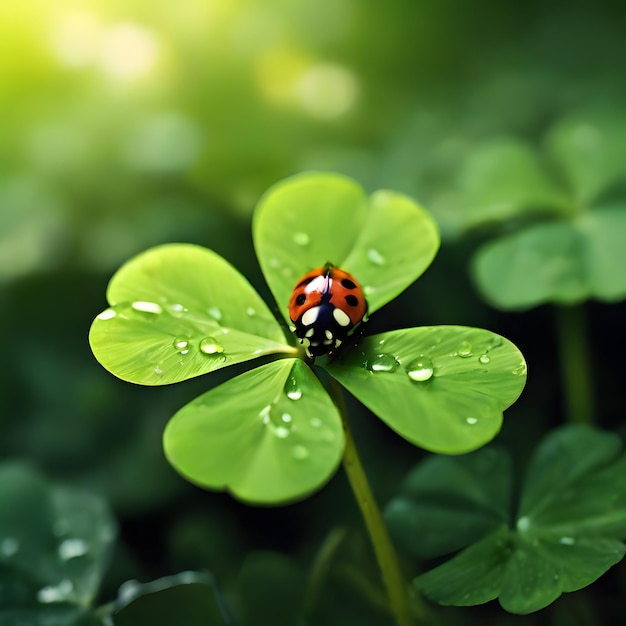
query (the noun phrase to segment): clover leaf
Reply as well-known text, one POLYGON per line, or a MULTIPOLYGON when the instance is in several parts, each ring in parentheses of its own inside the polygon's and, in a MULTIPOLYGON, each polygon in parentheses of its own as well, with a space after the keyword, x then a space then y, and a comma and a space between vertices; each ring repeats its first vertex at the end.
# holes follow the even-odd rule
POLYGON ((460 606, 477 605, 497 598, 508 612, 524 614, 544 608, 565 592, 575 591, 590 584, 623 558, 626 551, 626 460, 619 437, 587 426, 580 425, 563 427, 551 432, 539 445, 529 465, 514 517, 511 505, 515 493, 510 459, 504 451, 484 449, 462 457, 440 457, 428 459, 410 473, 399 496, 387 507, 386 519, 397 542, 418 558, 431 558, 462 549, 456 556, 416 579, 415 584, 425 595, 442 604, 460 606))
POLYGON ((93 623, 94 618, 89 608, 97 593, 111 554, 116 533, 116 524, 105 502, 94 494, 64 487, 51 486, 34 470, 28 466, 15 463, 0 466, 0 623, 57 624, 75 625, 93 623))
POLYGON ((481 146, 469 161, 460 181, 460 192, 454 202, 467 209, 460 218, 467 227, 519 218, 520 228, 484 244, 475 255, 472 268, 474 280, 487 300, 495 306, 505 309, 525 309, 544 303, 575 304, 592 297, 611 303, 626 297, 626 279, 621 269, 626 262, 622 233, 626 227, 626 197, 623 192, 626 179, 626 123, 623 117, 596 112, 573 115, 555 124, 547 134, 541 152, 515 139, 504 139, 481 146))
MULTIPOLYGON (((298 500, 323 485, 335 472, 345 448, 340 412, 301 351, 293 347, 296 337, 286 336, 281 321, 289 321, 286 305, 300 275, 330 262, 350 272, 363 287, 372 314, 400 293, 425 271, 437 252, 440 238, 432 218, 408 197, 389 191, 378 191, 368 197, 354 181, 340 175, 311 173, 294 176, 272 187, 260 200, 253 221, 254 246, 283 320, 277 321, 247 281, 227 262, 209 250, 186 244, 163 245, 144 252, 128 262, 113 276, 107 292, 109 307, 95 319, 89 336, 94 355, 108 370, 127 381, 150 385, 174 383, 234 364, 265 357, 250 370, 213 389, 177 411, 164 432, 164 452, 174 467, 191 481, 210 489, 228 490, 243 501, 265 504, 298 500)), ((489 441, 499 430, 503 412, 518 396, 525 382, 525 360, 514 345, 491 332, 461 327, 431 327, 396 331, 346 343, 338 353, 317 363, 406 439, 429 450, 456 453, 471 451, 489 441)))

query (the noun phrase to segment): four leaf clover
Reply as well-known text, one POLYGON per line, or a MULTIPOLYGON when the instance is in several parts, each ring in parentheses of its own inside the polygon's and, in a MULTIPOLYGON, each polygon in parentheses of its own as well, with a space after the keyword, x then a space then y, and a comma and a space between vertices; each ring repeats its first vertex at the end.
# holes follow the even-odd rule
MULTIPOLYGON (((322 486, 338 468, 345 446, 340 412, 288 328, 287 301, 299 277, 329 261, 357 278, 368 300, 371 315, 413 283, 430 265, 439 247, 438 231, 430 215, 406 196, 390 191, 377 191, 368 197, 353 180, 336 174, 308 173, 288 178, 271 188, 261 199, 254 215, 253 234, 258 260, 277 305, 278 320, 245 278, 229 263, 208 249, 188 244, 166 244, 145 251, 123 265, 113 277, 106 292, 110 306, 95 318, 89 336, 94 354, 103 366, 123 380, 146 385, 172 384, 238 363, 250 362, 252 368, 193 400, 174 415, 164 433, 165 454, 173 466, 191 481, 209 489, 227 490, 243 501, 262 504, 279 503, 302 498, 322 486)), ((397 330, 365 337, 315 362, 404 438, 430 451, 452 454, 466 453, 490 441, 500 429, 503 411, 517 399, 525 383, 526 365, 522 355, 511 342, 487 330, 457 326, 431 326, 397 330)))

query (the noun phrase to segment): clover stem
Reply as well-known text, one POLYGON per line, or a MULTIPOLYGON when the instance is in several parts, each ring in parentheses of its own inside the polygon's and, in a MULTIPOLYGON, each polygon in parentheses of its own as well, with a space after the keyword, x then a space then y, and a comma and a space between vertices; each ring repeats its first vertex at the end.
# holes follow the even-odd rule
MULTIPOLYGON (((337 382, 331 379, 329 383, 330 391, 341 414, 345 437, 345 449, 343 457, 343 465, 353 492, 361 512, 375 552, 389 600, 391 610, 397 626, 412 626, 414 622, 410 611, 405 581, 401 572, 397 556, 386 527, 380 510, 375 500, 356 447, 349 424, 346 407, 341 388, 337 382)), ((426 607, 417 591, 412 597, 413 608, 420 614, 421 620, 425 620, 426 607)))
POLYGON ((556 307, 556 326, 562 377, 562 385, 567 419, 573 423, 593 423, 593 401, 591 356, 587 336, 585 309, 581 304, 577 306, 562 306, 556 307))

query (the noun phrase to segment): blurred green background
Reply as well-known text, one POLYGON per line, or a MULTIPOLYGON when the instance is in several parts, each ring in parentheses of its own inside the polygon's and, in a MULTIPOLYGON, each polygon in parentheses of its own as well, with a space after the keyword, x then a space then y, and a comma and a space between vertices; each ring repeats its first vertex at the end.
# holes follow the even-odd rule
MULTIPOLYGON (((188 0, 178 3, 131 0, 5 0, 0 3, 0 371, 0 459, 27 459, 56 481, 82 486, 108 498, 122 527, 118 551, 101 593, 110 600, 121 581, 134 577, 146 580, 189 568, 208 568, 224 580, 236 575, 250 550, 278 549, 306 562, 335 523, 358 532, 360 522, 341 474, 308 502, 273 510, 245 507, 223 494, 204 493, 181 480, 162 458, 161 435, 167 419, 184 403, 224 378, 217 375, 168 388, 144 389, 116 381, 95 362, 86 340, 90 322, 104 307, 107 280, 123 261, 149 246, 170 241, 195 242, 214 249, 247 275, 262 294, 268 295, 253 253, 249 222, 258 197, 271 183, 301 170, 334 170, 355 177, 369 192, 384 186, 408 193, 433 212, 442 229, 443 251, 425 277, 371 321, 373 330, 446 323, 482 326, 511 338, 527 356, 530 374, 527 392, 509 414, 501 441, 515 441, 520 458, 546 428, 563 421, 551 310, 544 306, 524 313, 499 313, 484 303, 471 283, 468 270, 473 250, 492 232, 487 228, 469 233, 458 186, 464 164, 483 143, 512 135, 539 147, 547 130, 566 115, 591 110, 626 111, 626 13, 621 2, 397 0, 188 0)), ((588 318, 601 426, 623 427, 620 358, 625 339, 623 305, 589 304, 588 318)), ((355 427, 374 486, 382 502, 393 496, 394 484, 423 454, 394 435, 354 403, 355 427)))

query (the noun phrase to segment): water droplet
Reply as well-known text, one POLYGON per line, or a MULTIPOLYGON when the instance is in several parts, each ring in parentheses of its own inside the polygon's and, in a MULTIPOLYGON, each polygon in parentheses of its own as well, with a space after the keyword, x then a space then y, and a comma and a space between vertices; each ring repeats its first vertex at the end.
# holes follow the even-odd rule
POLYGON ((373 372, 395 372, 401 363, 391 354, 382 353, 377 355, 372 359, 366 362, 366 368, 373 372))
POLYGON ((372 248, 367 250, 367 258, 372 264, 376 265, 381 266, 385 264, 385 259, 378 250, 372 248))
POLYGON ((131 304, 132 309, 136 311, 153 314, 161 314, 163 311, 162 307, 158 303, 146 301, 136 301, 131 304))
POLYGON ((109 320, 115 317, 116 317, 116 313, 113 309, 109 308, 102 312, 97 316, 97 319, 104 321, 109 320))
POLYGON ((208 314, 212 317, 217 321, 221 321, 222 317, 222 313, 220 309, 217 307, 209 307, 207 310, 208 314))
POLYGON ((457 349, 457 354, 459 357, 466 358, 472 355, 472 348, 471 344, 467 341, 462 341, 459 345, 457 349))
POLYGON ((160 366, 156 366, 158 367, 155 367, 154 372, 156 375, 161 376, 163 373, 163 371, 160 366))
POLYGON ((287 381, 285 385, 285 392, 287 397, 291 400, 296 401, 302 398, 302 391, 299 389, 297 381, 294 376, 290 376, 287 381))
POLYGON ((292 421, 292 416, 288 413, 283 413, 281 417, 282 422, 287 423, 291 423, 292 421))
POLYGON ((309 456, 309 450, 305 446, 301 445, 296 445, 291 450, 293 457, 298 460, 306 460, 309 456))
POLYGON ((60 581, 58 585, 54 586, 53 585, 44 587, 39 590, 37 594, 37 598, 40 602, 44 603, 59 602, 67 599, 73 591, 73 583, 69 580, 65 579, 60 581))
POLYGON ((273 269, 278 269, 281 267, 281 263, 279 259, 275 257, 271 257, 268 262, 269 266, 273 269))
POLYGON ((59 544, 58 553, 62 560, 68 560, 82 556, 88 553, 89 549, 87 542, 79 538, 69 538, 71 539, 66 539, 59 544))
POLYGON ((559 543, 570 546, 575 545, 576 541, 574 537, 564 536, 559 539, 559 543))
POLYGON ((526 516, 519 518, 517 522, 517 529, 520 531, 525 531, 529 529, 531 525, 531 523, 530 519, 526 516))
POLYGON ((173 346, 176 350, 181 351, 188 350, 190 338, 184 335, 175 338, 173 342, 173 346))
POLYGON ((284 438, 288 437, 290 432, 289 428, 283 426, 279 426, 274 429, 274 431, 275 435, 280 438, 284 438))
POLYGON ((224 347, 218 343, 214 337, 206 337, 201 340, 200 345, 200 351, 205 354, 210 355, 219 354, 224 352, 224 347))
POLYGON ((432 378, 434 371, 432 360, 426 355, 419 355, 418 357, 409 363, 406 367, 407 374, 411 380, 418 382, 424 382, 432 378))
POLYGON ((6 537, 0 544, 0 553, 6 557, 10 557, 17 553, 19 549, 19 544, 18 540, 12 537, 6 537))
POLYGON ((297 232, 293 234, 293 240, 297 245, 302 246, 307 246, 310 242, 310 238, 308 234, 304 232, 297 232))
POLYGON ((488 364, 490 361, 490 357, 486 354, 484 354, 479 357, 479 362, 482 364, 488 364))
POLYGON ((319 428, 322 424, 322 420, 320 418, 314 417, 315 418, 311 418, 310 422, 311 426, 315 428, 319 428))
POLYGON ((471 417, 471 416, 465 418, 465 422, 469 425, 474 425, 478 423, 478 419, 475 417, 471 417))
POLYGON ((363 291, 366 296, 371 296, 376 290, 376 288, 368 285, 363 287, 363 291))
POLYGON ((259 417, 261 417, 263 424, 269 424, 270 420, 270 417, 271 405, 268 405, 262 409, 259 414, 259 417))
POLYGON ((175 303, 168 306, 169 310, 172 316, 176 318, 181 318, 184 312, 188 311, 183 305, 178 303, 175 303))
POLYGON ((527 371, 525 362, 522 362, 522 363, 511 371, 515 375, 526 375, 526 371, 527 371))
POLYGON ((251 317, 255 315, 256 315, 256 311, 253 307, 250 307, 246 308, 246 314, 251 317))

